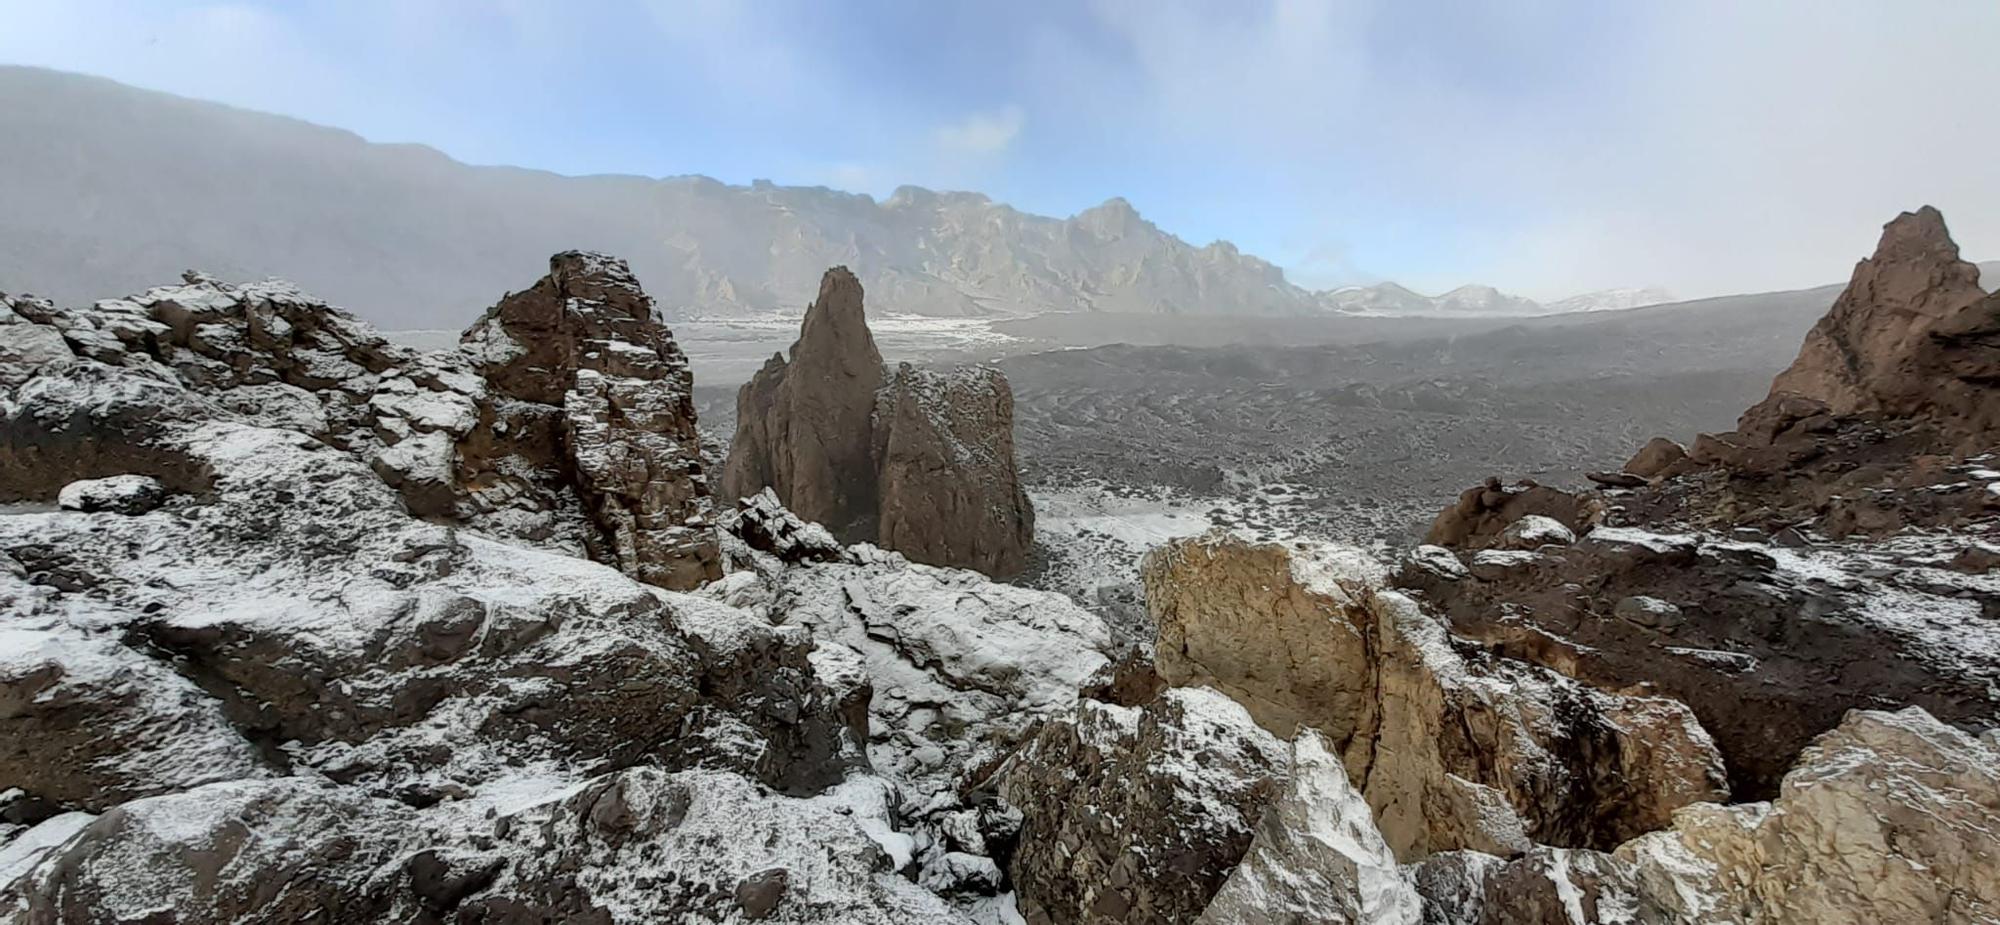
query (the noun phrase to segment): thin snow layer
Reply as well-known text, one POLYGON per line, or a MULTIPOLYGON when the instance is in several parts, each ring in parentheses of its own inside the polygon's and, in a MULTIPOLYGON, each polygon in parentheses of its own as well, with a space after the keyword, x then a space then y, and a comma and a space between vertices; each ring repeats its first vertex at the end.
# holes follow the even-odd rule
POLYGON ((0 885, 8 884, 32 870, 52 851, 62 845, 97 818, 95 814, 80 812, 65 812, 44 820, 0 845, 0 885))
MULTIPOLYGON (((1038 718, 1071 708, 1080 685, 1106 664, 1112 641, 1103 621, 1059 595, 990 582, 974 572, 910 564, 867 547, 858 547, 881 564, 827 564, 781 571, 769 605, 772 618, 809 629, 822 646, 839 646, 857 656, 873 686, 869 755, 874 766, 904 787, 905 811, 919 814, 956 804, 960 772, 996 757, 1038 718)), ((736 589, 736 601, 748 601, 761 595, 736 589)))
POLYGON ((1366 800, 1354 789, 1339 759, 1329 752, 1319 734, 1308 730, 1293 740, 1290 777, 1276 803, 1258 826, 1254 843, 1201 918, 1202 925, 1250 925, 1278 921, 1348 922, 1372 925, 1416 925, 1421 919, 1421 902, 1414 887, 1377 828, 1366 800))
POLYGON ((1803 588, 1841 595, 1854 615, 1901 644, 1906 653, 1951 672, 1986 677, 2000 697, 2000 622, 1985 617, 1981 602, 2000 600, 2000 571, 1970 574, 1943 566, 1968 545, 1964 536, 1912 531, 1883 540, 1865 543, 1843 543, 1798 549, 1704 537, 1713 548, 1760 553, 1774 561, 1778 576, 1803 588))
POLYGON ((704 884, 726 891, 756 873, 782 867, 788 883, 780 920, 795 922, 960 922, 946 902, 896 873, 893 859, 877 838, 888 823, 886 806, 866 794, 882 785, 859 779, 810 799, 779 796, 731 773, 706 771, 665 772, 639 767, 610 778, 619 810, 611 832, 598 788, 512 813, 500 851, 514 860, 496 891, 542 887, 541 878, 553 882, 567 859, 575 866, 575 887, 619 921, 655 921, 693 898, 704 884))
MULTIPOLYGON (((29 617, 0 626, 0 681, 11 691, 34 691, 34 705, 9 708, 10 714, 69 711, 73 722, 88 724, 87 737, 75 744, 75 757, 91 756, 73 771, 102 782, 102 786, 129 797, 187 788, 218 780, 261 777, 269 773, 250 744, 226 721, 217 703, 183 677, 104 634, 90 633, 46 619, 29 617)), ((0 585, 14 580, 0 573, 0 585)))
POLYGON ((1160 778, 1172 781, 1177 805, 1202 807, 1195 815, 1206 828, 1238 831, 1255 824, 1257 820, 1244 818, 1241 810, 1217 795, 1238 792, 1244 785, 1240 770, 1249 767, 1286 767, 1288 756, 1283 741, 1257 726, 1246 708, 1223 693, 1207 687, 1169 689, 1161 695, 1169 714, 1177 714, 1180 722, 1162 727, 1168 737, 1165 745, 1148 757, 1148 769, 1160 778))

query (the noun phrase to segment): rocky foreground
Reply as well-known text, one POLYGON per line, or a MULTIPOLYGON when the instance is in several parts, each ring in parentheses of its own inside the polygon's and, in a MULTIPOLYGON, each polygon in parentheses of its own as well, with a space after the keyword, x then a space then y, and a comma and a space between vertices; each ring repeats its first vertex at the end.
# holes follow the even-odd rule
POLYGON ((950 452, 954 435, 991 450, 999 410, 870 358, 858 287, 830 273, 793 354, 747 388, 726 492, 709 490, 679 349, 622 263, 596 254, 558 254, 542 281, 500 301, 451 352, 402 349, 291 286, 188 281, 78 310, 15 297, 0 302, 0 906, 18 922, 321 922, 1974 923, 2000 918, 2000 467, 1995 465, 2000 299, 1965 287, 1941 220, 1929 212, 1899 218, 1779 387, 1733 433, 1649 446, 1590 493, 1495 481, 1466 492, 1404 561, 1384 564, 1354 550, 1208 536, 1155 549, 1142 569, 1153 644, 1121 649, 1100 618, 1066 600, 837 537, 858 522, 888 534, 893 497, 1010 499, 986 455, 950 452))

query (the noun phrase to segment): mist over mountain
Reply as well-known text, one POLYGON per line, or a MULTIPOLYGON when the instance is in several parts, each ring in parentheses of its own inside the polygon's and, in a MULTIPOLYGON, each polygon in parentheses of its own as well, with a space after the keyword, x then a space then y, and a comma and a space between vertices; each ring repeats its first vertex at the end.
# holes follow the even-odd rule
POLYGON ((872 313, 973 317, 1076 311, 1154 314, 1299 315, 1521 315, 1646 304, 1585 296, 1546 306, 1482 286, 1465 286, 1433 299, 1392 284, 1316 293, 1290 283, 1280 268, 1222 241, 1197 248, 1164 231, 1117 197, 1064 220, 1026 214, 981 195, 903 187, 884 200, 817 187, 735 186, 704 177, 568 176, 516 168, 465 165, 422 145, 374 144, 346 131, 49 70, 0 66, 0 202, 0 290, 35 292, 71 304, 128 293, 193 267, 228 278, 285 277, 390 329, 459 328, 547 253, 577 246, 624 255, 670 317, 729 317, 801 311, 825 267, 848 264, 865 283, 872 313))

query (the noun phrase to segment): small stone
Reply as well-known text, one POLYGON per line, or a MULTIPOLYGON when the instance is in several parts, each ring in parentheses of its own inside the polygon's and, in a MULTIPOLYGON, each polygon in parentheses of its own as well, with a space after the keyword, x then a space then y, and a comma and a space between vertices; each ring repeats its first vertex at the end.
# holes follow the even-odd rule
POLYGON ((1686 620, 1679 607, 1673 603, 1649 596, 1629 596, 1618 601, 1614 608, 1614 615, 1621 619, 1643 626, 1669 632, 1683 624, 1686 620))
POLYGON ((770 917, 782 901, 788 886, 789 874, 784 868, 771 868, 749 875, 735 887, 734 897, 746 920, 762 920, 770 917))
POLYGON ((167 490, 157 479, 141 475, 119 475, 106 478, 75 481, 65 486, 58 495, 58 504, 62 509, 86 512, 106 512, 133 515, 143 514, 157 508, 166 498, 167 490))

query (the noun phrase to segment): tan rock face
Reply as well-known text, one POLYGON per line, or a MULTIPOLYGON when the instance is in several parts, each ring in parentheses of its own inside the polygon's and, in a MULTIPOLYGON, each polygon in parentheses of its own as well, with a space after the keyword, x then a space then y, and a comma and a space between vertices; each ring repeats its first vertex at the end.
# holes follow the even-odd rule
POLYGON ((518 401, 513 407, 500 403, 483 411, 481 429, 460 443, 460 480, 479 488, 516 467, 512 459, 526 460, 529 469, 566 471, 596 532, 583 538, 593 557, 653 585, 686 590, 721 575, 712 506, 696 433, 691 372, 670 331, 653 317, 653 304, 621 259, 573 250, 552 256, 549 273, 528 290, 507 296, 467 330, 461 340, 494 391, 518 401))
POLYGON ((765 487, 773 488, 785 506, 799 516, 826 526, 847 543, 874 539, 876 535, 877 473, 872 436, 876 394, 885 381, 882 360, 866 324, 861 283, 844 267, 835 267, 823 276, 818 297, 809 307, 789 360, 775 355, 738 393, 738 426, 720 486, 730 499, 752 496, 765 487))
POLYGON ((843 267, 825 275, 819 297, 810 307, 789 359, 776 355, 738 392, 738 426, 721 482, 725 496, 744 499, 770 487, 782 504, 801 517, 824 525, 845 543, 874 542, 926 564, 971 568, 999 578, 1020 572, 1033 541, 1033 510, 1018 480, 1013 451, 1013 399, 1006 378, 996 370, 972 367, 933 372, 904 365, 886 375, 866 325, 860 283, 843 267))
POLYGON ((1674 921, 1849 925, 1992 922, 2000 912, 2000 737, 1973 738, 1913 707, 1898 712, 1856 711, 1806 750, 1772 802, 1726 807, 1703 803, 1677 813, 1672 830, 1647 836, 1620 848, 1617 855, 1635 865, 1650 899, 1675 911, 1674 921))
POLYGON ((1246 706, 1262 727, 1289 738, 1301 725, 1321 729, 1338 751, 1374 722, 1375 666, 1359 595, 1367 593, 1368 568, 1356 552, 1323 547, 1298 552, 1276 544, 1252 545, 1218 533, 1200 539, 1167 544, 1147 556, 1140 571, 1147 601, 1159 632, 1154 652, 1159 674, 1171 685, 1215 687, 1246 706))
POLYGON ((1772 382, 1773 399, 1789 392, 1825 402, 1835 413, 1874 413, 1935 418, 1964 435, 1992 434, 2000 424, 2000 347, 1993 339, 2000 331, 2000 300, 1990 299, 1979 286, 1979 268, 1961 259, 1938 210, 1927 206, 1913 213, 1903 213, 1886 226, 1874 255, 1858 264, 1846 290, 1808 335, 1795 362, 1772 382))
POLYGON ((1378 590, 1379 576, 1360 554, 1247 543, 1213 534, 1171 544, 1148 556, 1143 573, 1150 608, 1159 628, 1159 671, 1171 683, 1211 684, 1241 699, 1265 727, 1284 735, 1302 725, 1322 732, 1374 812, 1385 840, 1403 861, 1464 847, 1509 856, 1537 844, 1608 849, 1637 834, 1666 825, 1674 808, 1727 795, 1719 754, 1690 711, 1676 701, 1600 693, 1546 669, 1495 656, 1450 636, 1441 622, 1403 594, 1378 590))

